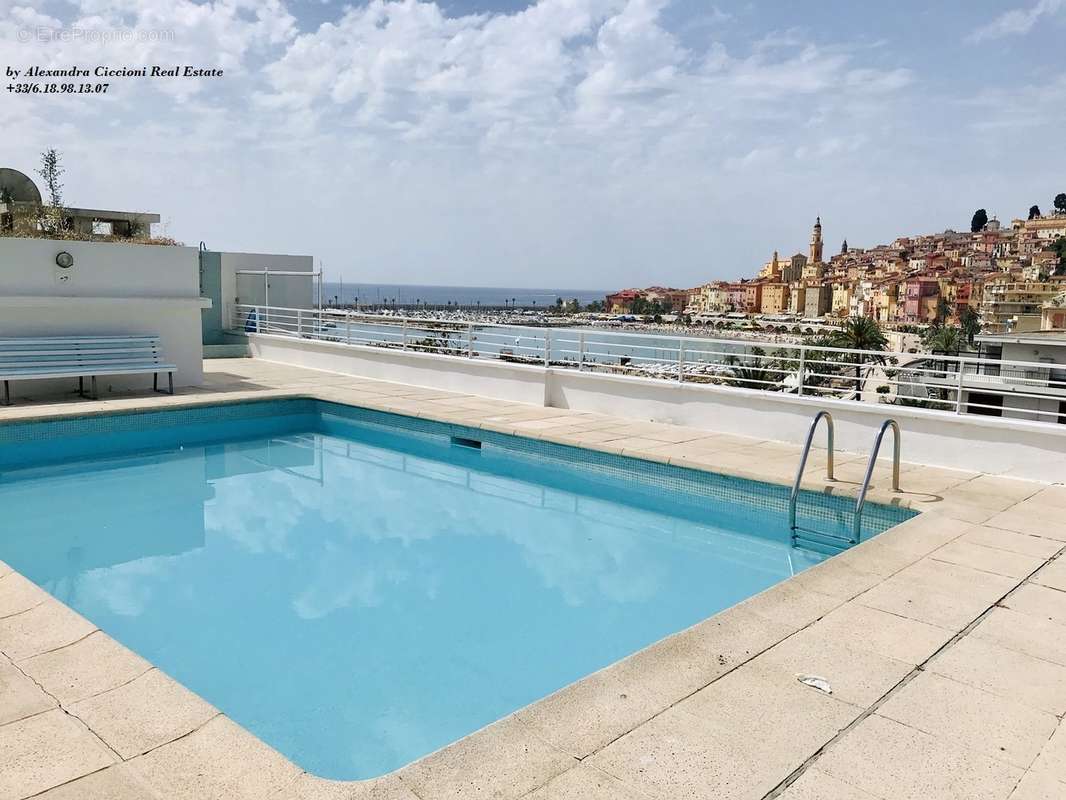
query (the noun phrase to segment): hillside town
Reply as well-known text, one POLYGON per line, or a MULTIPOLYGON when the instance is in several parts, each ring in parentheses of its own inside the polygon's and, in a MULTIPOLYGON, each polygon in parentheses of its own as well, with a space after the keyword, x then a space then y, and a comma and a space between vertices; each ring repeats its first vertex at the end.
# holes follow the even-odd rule
POLYGON ((852 247, 845 239, 837 252, 826 257, 820 217, 814 223, 807 252, 783 257, 776 251, 752 278, 730 281, 713 281, 689 290, 659 287, 621 290, 605 297, 604 312, 623 315, 669 314, 689 317, 694 324, 743 319, 815 323, 854 317, 870 318, 887 329, 947 325, 978 329, 989 335, 1066 328, 1066 192, 1055 196, 1052 213, 1044 214, 1034 205, 1027 216, 1005 225, 979 208, 968 230, 898 237, 890 243, 867 248, 852 247))

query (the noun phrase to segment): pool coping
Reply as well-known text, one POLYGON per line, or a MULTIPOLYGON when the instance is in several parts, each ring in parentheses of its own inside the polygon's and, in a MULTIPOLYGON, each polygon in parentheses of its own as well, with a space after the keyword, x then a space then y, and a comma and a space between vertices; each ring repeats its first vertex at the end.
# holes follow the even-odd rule
MULTIPOLYGON (((144 676, 70 703, 46 691, 47 677, 33 672, 44 656, 105 638, 118 663, 141 660, 50 594, 21 612, 0 616, 0 653, 8 654, 9 621, 32 613, 49 649, 8 661, 54 701, 54 707, 22 719, 33 719, 59 710, 83 724, 111 760, 89 773, 171 796, 212 796, 217 787, 238 785, 251 796, 276 798, 365 797, 427 800, 469 792, 500 798, 521 798, 577 769, 578 777, 630 786, 631 775, 611 758, 612 747, 649 725, 660 724, 724 678, 744 671, 745 680, 767 681, 790 696, 813 691, 768 669, 774 649, 834 613, 853 605, 864 611, 887 613, 933 629, 934 653, 960 636, 973 621, 943 626, 888 612, 856 599, 923 561, 972 568, 930 555, 979 528, 1008 531, 982 524, 1046 491, 1044 484, 1002 478, 963 487, 988 476, 963 478, 944 488, 935 503, 874 490, 869 499, 904 506, 923 513, 695 625, 644 648, 387 775, 363 781, 331 781, 310 775, 180 685, 162 676, 164 705, 193 706, 196 712, 172 729, 182 734, 158 744, 159 719, 173 712, 141 697, 125 698, 144 676), (123 735, 95 727, 100 706, 114 692, 124 711, 123 735), (155 736, 132 740, 153 743, 146 749, 127 743, 129 728, 151 730, 155 736), (1010 481, 1015 494, 995 502, 996 481, 1010 481), (233 764, 254 763, 254 771, 234 777, 233 764), (192 788, 180 782, 196 768, 199 782, 192 788), (946 513, 933 508, 947 500, 946 513)), ((221 393, 203 396, 109 401, 105 407, 30 410, 0 419, 0 424, 277 399, 307 398, 479 428, 769 483, 789 483, 762 472, 738 467, 728 458, 713 468, 706 460, 665 447, 649 454, 636 445, 639 435, 623 439, 627 444, 575 440, 562 426, 522 429, 521 420, 493 420, 490 412, 475 413, 432 406, 427 397, 410 400, 368 397, 340 387, 313 389, 221 393)), ((834 700, 834 711, 852 727, 871 714, 876 705, 834 700)), ((906 682, 933 653, 912 653, 906 658, 893 658, 906 673, 895 686, 906 682)), ((852 496, 855 487, 830 485, 811 476, 804 486, 852 496)), ((865 630, 860 627, 845 632, 840 645, 862 650, 865 630)), ((798 775, 777 765, 771 792, 798 775)), ((1020 579, 1010 592, 1059 555, 1058 550, 1020 579)), ((26 579, 0 564, 0 581, 26 579)), ((825 745, 824 741, 800 760, 802 766, 825 745)), ((518 417, 534 407, 511 403, 518 417)), ((422 391, 447 400, 462 394, 422 391)), ((566 415, 541 411, 534 420, 566 415)), ((63 786, 87 779, 79 775, 63 786)))

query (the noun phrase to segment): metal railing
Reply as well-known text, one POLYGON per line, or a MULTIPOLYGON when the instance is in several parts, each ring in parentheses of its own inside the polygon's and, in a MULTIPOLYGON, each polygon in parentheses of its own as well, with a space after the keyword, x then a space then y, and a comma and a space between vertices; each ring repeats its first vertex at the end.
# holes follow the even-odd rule
POLYGON ((861 521, 867 493, 877 461, 880 447, 887 429, 891 427, 893 431, 893 445, 892 491, 900 492, 900 454, 901 438, 900 427, 897 421, 893 419, 886 419, 881 425, 876 437, 862 485, 857 499, 854 516, 851 544, 858 543, 861 537, 861 521))
POLYGON ((827 457, 826 468, 827 480, 834 481, 834 425, 832 416, 830 412, 823 410, 816 414, 810 426, 803 449, 795 480, 790 494, 789 505, 789 522, 791 534, 791 542, 795 546, 797 538, 797 524, 796 519, 797 505, 802 479, 813 440, 819 421, 825 418, 827 430, 827 457))
POLYGON ((542 327, 433 318, 371 315, 347 311, 237 305, 232 308, 230 327, 237 331, 425 353, 442 356, 489 360, 676 382, 761 390, 785 394, 927 408, 958 414, 969 413, 1003 416, 1049 423, 1066 422, 1066 364, 984 359, 974 355, 954 356, 849 349, 815 342, 801 344, 753 338, 722 339, 678 334, 621 332, 603 327, 542 327))

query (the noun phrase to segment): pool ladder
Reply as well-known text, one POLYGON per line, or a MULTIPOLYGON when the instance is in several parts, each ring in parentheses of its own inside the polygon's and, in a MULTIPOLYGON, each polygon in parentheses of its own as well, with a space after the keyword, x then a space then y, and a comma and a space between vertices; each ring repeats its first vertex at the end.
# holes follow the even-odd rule
POLYGON ((867 492, 885 433, 890 427, 893 432, 893 459, 892 488, 894 492, 900 492, 900 428, 898 422, 892 418, 884 420, 877 434, 857 500, 853 517, 852 535, 848 537, 818 532, 800 533, 796 522, 797 504, 803 475, 812 443, 819 422, 824 418, 827 426, 827 480, 834 481, 834 425, 831 413, 824 410, 817 413, 811 423, 803 449, 795 480, 789 497, 789 520, 792 546, 796 546, 800 538, 823 545, 828 544, 844 548, 858 543, 861 538, 862 513, 865 505, 867 492))

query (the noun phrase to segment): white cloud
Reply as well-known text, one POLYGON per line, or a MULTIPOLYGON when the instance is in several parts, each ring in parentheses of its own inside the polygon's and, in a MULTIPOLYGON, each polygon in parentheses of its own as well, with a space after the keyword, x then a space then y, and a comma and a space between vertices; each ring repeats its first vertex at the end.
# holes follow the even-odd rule
MULTIPOLYGON (((68 199, 87 206, 136 207, 172 218, 171 236, 220 248, 312 253, 348 279, 449 283, 581 283, 606 286, 643 280, 683 283, 750 271, 749 259, 765 250, 765 224, 737 210, 756 206, 785 221, 797 210, 795 229, 777 235, 807 237, 809 194, 839 197, 839 208, 821 204, 827 218, 852 213, 847 238, 862 242, 865 222, 850 194, 891 184, 917 149, 933 150, 915 111, 939 107, 928 83, 910 69, 904 49, 861 41, 834 41, 831 32, 794 29, 764 32, 751 13, 700 36, 687 35, 668 0, 540 0, 521 12, 450 16, 435 2, 380 0, 339 8, 330 23, 300 27, 286 3, 243 0, 84 0, 71 6, 43 5, 66 26, 92 19, 94 25, 175 29, 172 45, 19 45, 12 39, 11 14, 0 16, 0 53, 8 63, 189 63, 228 69, 223 81, 119 84, 111 95, 89 102, 59 97, 7 104, 8 122, 21 133, 5 159, 31 170, 41 148, 55 145, 67 155, 68 199)), ((960 128, 998 111, 965 107, 951 124, 960 128)), ((1050 124, 1060 111, 1046 107, 1039 116, 1050 124)))
POLYGON ((1032 7, 1013 9, 1002 14, 986 25, 979 27, 968 36, 967 40, 974 43, 978 43, 1014 35, 1023 35, 1029 33, 1042 18, 1054 16, 1066 7, 1066 0, 1040 0, 1032 7))

